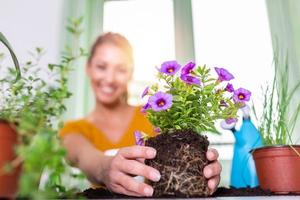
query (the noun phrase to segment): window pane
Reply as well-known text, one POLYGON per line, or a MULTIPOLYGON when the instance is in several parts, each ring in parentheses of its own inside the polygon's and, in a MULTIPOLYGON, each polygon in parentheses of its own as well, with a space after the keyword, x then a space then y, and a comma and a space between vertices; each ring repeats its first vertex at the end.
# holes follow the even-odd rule
MULTIPOLYGON (((252 93, 252 100, 256 103, 260 104, 261 90, 261 86, 265 84, 272 76, 272 47, 266 7, 265 2, 261 0, 253 0, 249 1, 233 0, 222 1, 218 0, 192 0, 193 12, 193 16, 196 62, 199 64, 206 64, 212 67, 224 67, 234 74, 235 78, 232 82, 237 87, 243 87, 249 89, 252 93)), ((220 138, 220 142, 226 140, 225 138, 220 138)), ((262 108, 257 111, 260 113, 262 108)))
POLYGON ((129 1, 107 1, 104 5, 104 31, 111 31, 120 33, 127 37, 133 46, 135 59, 135 69, 133 81, 130 88, 130 103, 135 104, 140 103, 140 94, 146 85, 154 80, 155 66, 159 65, 166 60, 175 59, 174 29, 173 2, 170 0, 154 0, 150 1, 146 0, 133 0, 129 1))

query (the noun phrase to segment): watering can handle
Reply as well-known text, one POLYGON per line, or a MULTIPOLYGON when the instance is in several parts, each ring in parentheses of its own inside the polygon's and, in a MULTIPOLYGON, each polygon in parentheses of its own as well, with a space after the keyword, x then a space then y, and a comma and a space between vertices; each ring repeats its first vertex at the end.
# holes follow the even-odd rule
POLYGON ((14 63, 15 68, 17 73, 16 77, 16 81, 20 79, 21 78, 21 74, 20 67, 18 60, 14 52, 13 51, 13 50, 5 36, 1 33, 3 32, 0 32, 0 41, 6 46, 9 51, 11 56, 14 63))

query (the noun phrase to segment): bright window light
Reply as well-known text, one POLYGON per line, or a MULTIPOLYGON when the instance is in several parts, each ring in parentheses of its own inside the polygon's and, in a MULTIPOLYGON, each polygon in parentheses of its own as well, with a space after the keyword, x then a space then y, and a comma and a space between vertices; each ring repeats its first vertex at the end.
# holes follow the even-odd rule
POLYGON ((111 31, 120 33, 128 38, 132 45, 134 50, 135 62, 134 78, 130 87, 130 98, 129 100, 131 104, 136 104, 141 103, 140 95, 146 85, 147 85, 153 81, 155 77, 155 66, 159 66, 163 61, 175 59, 174 27, 173 6, 173 1, 167 0, 162 1, 160 0, 133 0, 129 1, 106 1, 104 5, 104 32, 111 31))

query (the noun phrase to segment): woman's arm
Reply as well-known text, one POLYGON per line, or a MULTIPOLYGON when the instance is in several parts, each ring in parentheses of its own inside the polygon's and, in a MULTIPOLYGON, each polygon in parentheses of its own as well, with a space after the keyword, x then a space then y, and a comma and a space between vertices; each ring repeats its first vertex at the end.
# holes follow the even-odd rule
POLYGON ((83 136, 79 134, 69 134, 63 137, 63 144, 67 151, 67 158, 68 160, 71 164, 72 165, 77 167, 83 171, 89 180, 94 184, 101 184, 100 180, 96 177, 100 176, 96 173, 100 170, 98 170, 101 165, 101 160, 104 156, 103 152, 102 152, 97 149, 83 136))

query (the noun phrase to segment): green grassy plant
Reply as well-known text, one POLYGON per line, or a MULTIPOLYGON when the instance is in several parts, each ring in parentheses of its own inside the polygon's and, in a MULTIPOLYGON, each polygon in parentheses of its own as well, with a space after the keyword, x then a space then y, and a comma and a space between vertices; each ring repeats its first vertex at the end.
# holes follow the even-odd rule
POLYGON ((294 87, 291 88, 289 84, 289 68, 290 66, 287 55, 284 60, 279 58, 281 58, 278 53, 275 53, 274 58, 275 74, 272 83, 266 87, 263 91, 263 112, 259 120, 254 105, 253 108, 256 118, 259 123, 258 126, 259 131, 261 134, 264 144, 269 146, 272 145, 289 145, 293 144, 292 137, 291 137, 298 119, 300 110, 300 101, 297 101, 295 105, 291 105, 292 100, 299 90, 300 86, 300 81, 296 83, 294 87))

